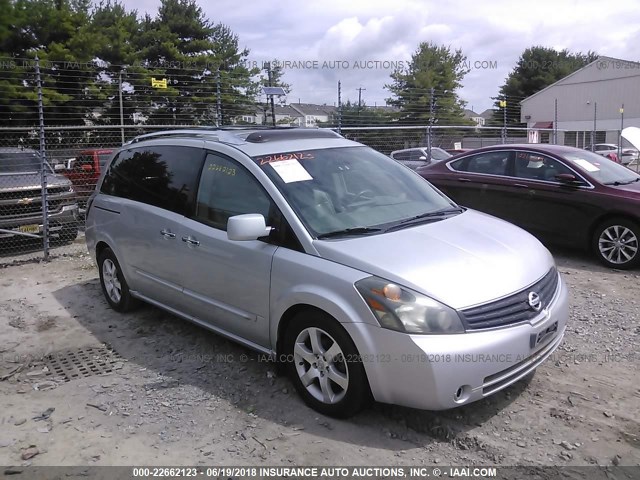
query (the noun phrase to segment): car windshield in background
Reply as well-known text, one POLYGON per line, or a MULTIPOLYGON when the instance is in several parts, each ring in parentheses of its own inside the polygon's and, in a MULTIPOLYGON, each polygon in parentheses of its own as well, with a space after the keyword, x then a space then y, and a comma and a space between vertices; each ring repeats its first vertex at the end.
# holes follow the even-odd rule
POLYGON ((632 183, 640 179, 639 175, 624 166, 607 159, 604 157, 588 151, 582 151, 574 153, 564 153, 563 157, 569 161, 571 165, 585 172, 598 181, 607 185, 620 185, 632 183))
POLYGON ((39 172, 41 163, 39 155, 37 153, 27 152, 2 152, 0 155, 0 173, 4 174, 13 173, 24 173, 39 172))
POLYGON ((430 184, 414 173, 386 156, 367 147, 344 147, 281 153, 254 157, 254 161, 261 167, 285 197, 312 235, 320 237, 375 234, 401 224, 410 226, 415 223, 407 220, 416 218, 416 223, 439 220, 445 217, 439 214, 429 217, 428 213, 445 212, 460 213, 456 205, 433 188, 430 184))
POLYGON ((441 149, 437 148, 432 148, 431 152, 431 156, 432 160, 437 161, 441 161, 451 157, 452 155, 441 149))

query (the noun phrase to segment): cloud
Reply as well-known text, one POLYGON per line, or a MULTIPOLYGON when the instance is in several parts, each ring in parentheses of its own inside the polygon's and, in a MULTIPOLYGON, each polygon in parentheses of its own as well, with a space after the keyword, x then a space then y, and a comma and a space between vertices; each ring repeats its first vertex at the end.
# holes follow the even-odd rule
MULTIPOLYGON (((485 2, 455 0, 448 2, 409 0, 367 0, 308 2, 285 0, 278 2, 240 2, 228 0, 199 3, 211 21, 226 23, 239 36, 241 46, 250 49, 250 60, 262 61, 272 59, 331 61, 350 61, 350 68, 288 69, 284 79, 294 87, 289 101, 333 103, 337 100, 337 80, 342 82, 344 99, 357 99, 357 88, 364 87, 363 98, 370 104, 381 104, 390 94, 382 88, 390 79, 391 70, 381 68, 353 69, 353 62, 360 60, 408 61, 422 40, 462 49, 471 63, 478 61, 496 61, 496 68, 473 68, 465 78, 461 96, 478 111, 491 106, 500 86, 517 61, 523 50, 534 45, 568 48, 573 51, 596 51, 601 54, 637 61, 637 46, 640 42, 640 12, 633 0, 625 0, 605 5, 595 0, 574 1, 540 0, 527 4, 505 0, 485 2)), ((141 0, 125 0, 127 7, 154 14, 160 1, 141 0)))

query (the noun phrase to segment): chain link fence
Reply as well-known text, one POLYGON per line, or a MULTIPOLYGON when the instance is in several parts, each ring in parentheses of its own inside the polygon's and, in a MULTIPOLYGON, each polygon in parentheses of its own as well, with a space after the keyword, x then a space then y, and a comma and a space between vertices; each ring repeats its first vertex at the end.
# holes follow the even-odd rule
MULTIPOLYGON (((255 127, 268 124, 269 98, 259 93, 259 84, 247 85, 248 71, 241 74, 193 66, 186 69, 156 68, 63 62, 43 62, 30 60, 0 59, 0 182, 0 267, 19 262, 69 255, 87 254, 84 239, 85 213, 87 202, 114 150, 133 137, 159 130, 224 125, 255 127)), ((457 151, 499 144, 527 143, 533 141, 544 143, 563 143, 581 148, 587 145, 587 132, 576 133, 550 129, 538 129, 534 132, 525 128, 508 126, 506 122, 482 126, 458 124, 459 118, 442 116, 437 102, 445 93, 431 89, 427 92, 431 102, 411 122, 401 121, 398 108, 343 105, 339 99, 338 107, 303 104, 275 108, 271 102, 271 117, 277 125, 319 125, 337 130, 347 138, 358 141, 388 155, 393 151, 416 147, 436 147, 457 151)), ((605 138, 618 138, 619 131, 596 131, 595 124, 590 143, 603 142, 605 138)), ((638 171, 640 166, 637 157, 628 167, 638 171)), ((425 95, 424 91, 415 90, 416 96, 425 95)))

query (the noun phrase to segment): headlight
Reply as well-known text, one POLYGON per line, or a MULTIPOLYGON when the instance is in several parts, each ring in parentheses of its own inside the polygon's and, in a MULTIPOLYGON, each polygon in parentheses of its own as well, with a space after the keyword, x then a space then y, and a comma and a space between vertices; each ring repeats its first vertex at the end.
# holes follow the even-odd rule
POLYGON ((380 278, 371 276, 355 283, 356 288, 369 306, 382 327, 408 333, 434 334, 447 333, 464 333, 463 323, 455 310, 437 301, 419 293, 380 278))

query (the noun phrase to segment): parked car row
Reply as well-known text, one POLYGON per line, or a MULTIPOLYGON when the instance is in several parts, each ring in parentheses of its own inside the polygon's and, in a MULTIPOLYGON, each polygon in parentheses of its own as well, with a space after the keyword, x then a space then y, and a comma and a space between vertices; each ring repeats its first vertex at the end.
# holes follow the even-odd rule
POLYGON ((422 409, 445 409, 467 404, 498 392, 534 371, 562 343, 568 314, 568 291, 550 253, 535 237, 507 222, 461 206, 415 173, 382 154, 327 130, 303 129, 206 130, 158 132, 135 139, 116 152, 88 205, 86 225, 87 248, 97 263, 105 299, 114 309, 125 312, 143 300, 261 352, 282 363, 303 400, 318 412, 345 417, 360 410, 370 399, 422 409))
POLYGON ((640 235, 640 174, 586 150, 556 145, 525 144, 521 145, 503 145, 481 148, 420 170, 421 175, 460 204, 494 215, 522 227, 548 243, 565 245, 593 251, 600 261, 610 267, 625 269, 637 266, 640 261, 639 245, 640 235))
POLYGON ((639 160, 640 153, 637 149, 629 148, 621 148, 615 144, 608 144, 604 143, 602 144, 596 144, 591 147, 587 147, 587 150, 589 150, 600 155, 604 156, 624 165, 628 165, 639 160), (620 151, 621 157, 619 158, 619 153, 620 151))

